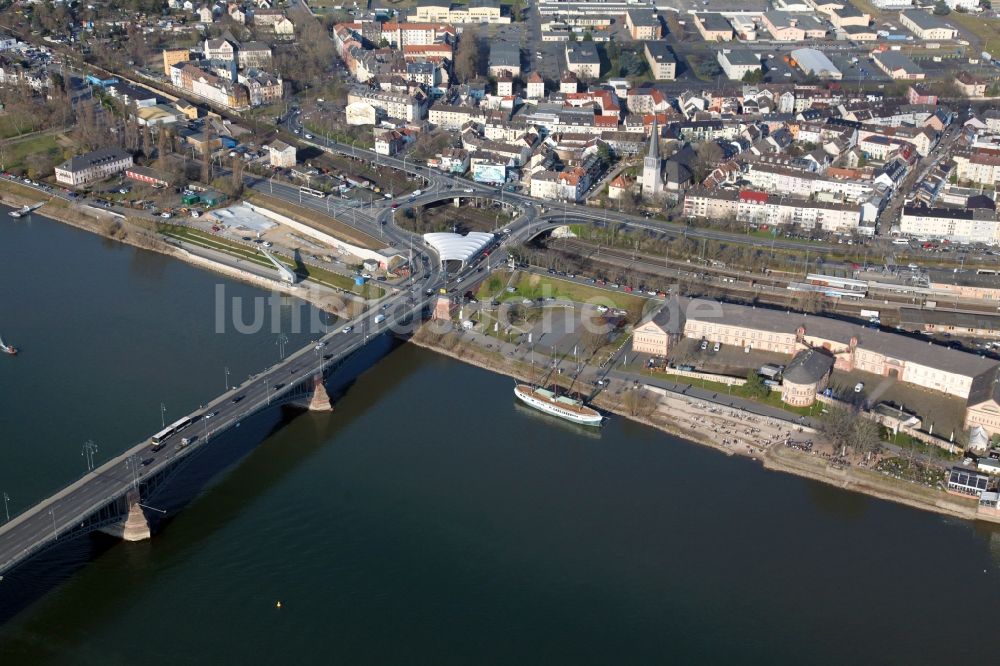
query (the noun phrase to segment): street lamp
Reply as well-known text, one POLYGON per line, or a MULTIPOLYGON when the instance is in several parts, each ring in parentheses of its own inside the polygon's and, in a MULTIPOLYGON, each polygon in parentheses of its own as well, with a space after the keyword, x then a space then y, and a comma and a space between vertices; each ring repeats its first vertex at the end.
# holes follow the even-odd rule
POLYGON ((161 416, 161 428, 165 428, 165 405, 162 401, 160 404, 161 416))
POLYGON ((230 371, 228 367, 224 367, 225 377, 225 381, 226 391, 228 392, 230 388, 229 385, 229 379, 230 371))
POLYGON ((81 455, 84 457, 86 462, 88 471, 94 470, 94 455, 98 449, 97 445, 91 440, 89 440, 83 444, 81 455))
POLYGON ((8 494, 5 491, 3 494, 4 504, 5 506, 6 522, 9 522, 10 519, 9 514, 9 508, 8 504, 10 499, 8 494))

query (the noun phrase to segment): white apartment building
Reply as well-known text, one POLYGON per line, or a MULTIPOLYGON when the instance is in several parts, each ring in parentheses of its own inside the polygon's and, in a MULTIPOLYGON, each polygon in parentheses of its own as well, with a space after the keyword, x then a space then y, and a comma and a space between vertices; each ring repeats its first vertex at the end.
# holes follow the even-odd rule
POLYGON ((446 0, 434 1, 426 1, 419 4, 410 16, 410 20, 425 22, 442 22, 455 24, 474 23, 509 24, 511 20, 509 14, 504 15, 500 4, 481 0, 472 0, 465 5, 455 4, 446 0))
POLYGON ((944 208, 928 208, 913 206, 904 206, 900 222, 900 232, 905 235, 948 240, 950 242, 984 243, 992 245, 1000 244, 1000 224, 994 211, 989 209, 944 208))
POLYGON ((993 154, 997 151, 991 151, 990 153, 978 152, 971 155, 956 155, 952 158, 956 164, 956 174, 959 181, 968 181, 972 183, 993 186, 1000 178, 1000 154, 993 154))
POLYGON ((755 71, 761 71, 762 67, 759 56, 754 52, 747 50, 730 50, 726 49, 718 52, 717 57, 719 64, 723 71, 730 80, 741 80, 749 73, 755 71))
POLYGON ((348 104, 362 102, 370 104, 374 108, 382 110, 387 116, 411 121, 422 119, 424 115, 424 105, 409 94, 356 89, 348 93, 348 104))
POLYGON ((382 25, 381 36, 391 45, 397 48, 405 46, 425 46, 435 44, 441 39, 455 36, 455 30, 451 25, 436 23, 405 23, 387 22, 382 25))
POLYGON ((864 181, 829 178, 812 173, 778 165, 754 163, 743 177, 752 184, 754 188, 761 191, 807 198, 820 192, 843 196, 847 201, 858 202, 869 197, 874 188, 873 183, 864 181))
POLYGON ((717 220, 729 219, 748 224, 778 226, 797 225, 807 229, 821 228, 825 231, 852 231, 858 227, 862 218, 862 207, 856 204, 826 203, 795 197, 789 197, 746 190, 740 191, 729 190, 709 191, 701 189, 692 189, 686 194, 684 202, 684 214, 689 217, 717 220))
POLYGON ((55 168, 56 182, 73 187, 80 186, 99 181, 125 170, 133 166, 133 155, 116 148, 101 149, 73 157, 55 168))
POLYGON ((476 117, 482 115, 475 107, 463 106, 439 105, 431 107, 428 114, 428 119, 431 124, 438 128, 448 130, 460 130, 464 124, 476 117))

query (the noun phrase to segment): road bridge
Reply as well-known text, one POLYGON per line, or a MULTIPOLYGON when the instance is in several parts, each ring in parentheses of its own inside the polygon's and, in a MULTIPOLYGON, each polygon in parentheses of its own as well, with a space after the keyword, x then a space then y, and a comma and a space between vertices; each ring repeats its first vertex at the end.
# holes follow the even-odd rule
MULTIPOLYGON (((303 403, 322 389, 322 382, 335 372, 342 362, 376 336, 402 330, 404 325, 418 317, 430 297, 422 294, 418 298, 409 290, 398 293, 386 301, 381 312, 371 311, 324 335, 316 343, 298 350, 240 385, 234 386, 187 417, 192 421, 185 429, 164 439, 162 448, 155 451, 148 440, 141 442, 0 526, 0 577, 5 576, 33 555, 64 539, 122 524, 127 514, 174 476, 187 458, 212 445, 218 437, 257 412, 289 402, 303 403), (190 442, 182 445, 182 437, 190 442)), ((439 275, 420 282, 435 290, 442 281, 439 275)))

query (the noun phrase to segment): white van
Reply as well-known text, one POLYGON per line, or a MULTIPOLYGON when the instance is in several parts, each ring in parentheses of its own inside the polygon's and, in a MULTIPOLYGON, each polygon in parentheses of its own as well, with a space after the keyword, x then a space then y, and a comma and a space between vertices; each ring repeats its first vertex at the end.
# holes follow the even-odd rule
POLYGON ((386 319, 385 315, 380 313, 375 316, 373 320, 375 324, 378 324, 382 322, 386 319))

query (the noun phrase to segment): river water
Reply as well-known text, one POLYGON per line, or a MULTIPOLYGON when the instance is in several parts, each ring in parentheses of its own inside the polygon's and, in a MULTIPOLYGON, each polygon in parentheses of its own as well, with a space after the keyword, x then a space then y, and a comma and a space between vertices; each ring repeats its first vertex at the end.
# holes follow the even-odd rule
MULTIPOLYGON (((616 417, 595 437, 514 405, 511 380, 405 345, 360 376, 329 415, 303 414, 268 436, 244 461, 221 477, 149 542, 116 545, 0 628, 0 664, 260 663, 445 664, 857 663, 993 660, 988 611, 1000 592, 1000 539, 995 529, 920 512, 767 470, 746 459, 730 458, 616 417)), ((215 276, 170 259, 115 244, 53 222, 12 223, 0 218, 0 333, 24 350, 17 359, 0 358, 0 489, 10 494, 12 513, 83 472, 82 442, 93 438, 101 461, 159 428, 161 401, 175 418, 225 388, 224 366, 237 379, 277 359, 273 332, 248 335, 214 333, 215 276)), ((250 298, 259 291, 227 282, 227 294, 250 298)), ((290 346, 310 337, 289 334, 290 346)))

